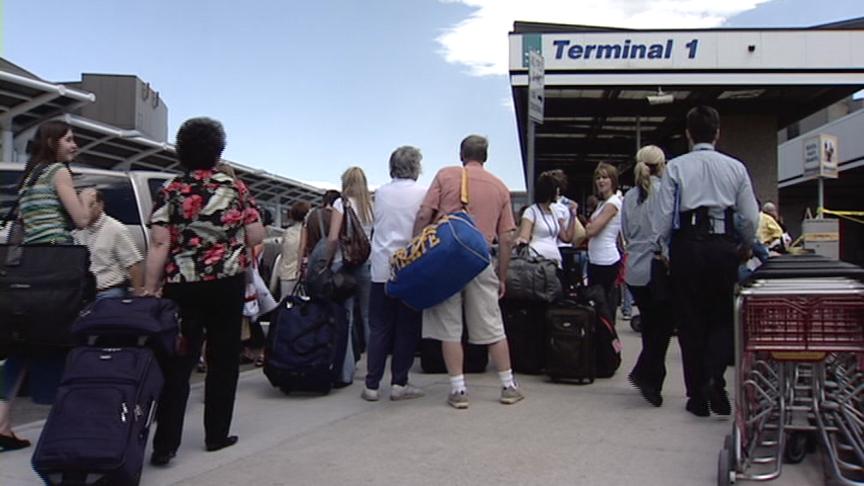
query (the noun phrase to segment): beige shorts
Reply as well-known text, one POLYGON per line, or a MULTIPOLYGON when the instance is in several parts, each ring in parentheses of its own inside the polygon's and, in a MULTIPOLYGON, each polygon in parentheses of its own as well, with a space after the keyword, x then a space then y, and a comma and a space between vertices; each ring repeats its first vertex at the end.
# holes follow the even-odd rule
POLYGON ((444 341, 457 342, 461 341, 463 329, 463 306, 464 308, 465 326, 468 332, 469 342, 475 344, 492 344, 506 338, 498 300, 499 280, 491 263, 461 291, 439 304, 423 311, 423 337, 444 341))

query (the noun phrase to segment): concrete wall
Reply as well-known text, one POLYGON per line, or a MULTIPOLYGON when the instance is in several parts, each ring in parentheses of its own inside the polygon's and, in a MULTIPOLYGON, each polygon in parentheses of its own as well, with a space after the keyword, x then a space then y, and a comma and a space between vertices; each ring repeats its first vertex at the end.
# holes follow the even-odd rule
POLYGON ((79 114, 85 117, 128 130, 137 130, 146 137, 161 142, 167 141, 167 107, 157 92, 137 77, 132 75, 83 74, 81 83, 67 83, 68 86, 82 89, 96 94, 96 102, 86 105, 79 110, 79 114))
POLYGON ((721 130, 718 145, 719 150, 737 158, 743 162, 749 170, 756 195, 762 201, 778 201, 777 122, 776 117, 768 115, 721 115, 721 130))

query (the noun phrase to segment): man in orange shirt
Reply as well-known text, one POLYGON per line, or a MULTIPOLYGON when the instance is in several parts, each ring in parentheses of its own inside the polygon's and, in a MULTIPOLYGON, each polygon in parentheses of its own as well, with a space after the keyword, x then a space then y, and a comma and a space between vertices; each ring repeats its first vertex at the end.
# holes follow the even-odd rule
POLYGON ((438 216, 461 210, 461 184, 463 169, 467 170, 469 191, 468 211, 490 245, 497 239, 499 245, 498 274, 491 263, 460 292, 441 303, 423 311, 423 337, 441 340, 443 355, 451 382, 451 391, 447 403, 458 409, 466 409, 469 404, 463 371, 463 349, 461 343, 463 327, 463 312, 470 343, 489 346, 491 357, 502 383, 500 403, 513 404, 524 398, 513 378, 508 347, 498 300, 504 296, 507 271, 510 258, 512 233, 516 228, 513 218, 509 191, 499 179, 484 169, 488 151, 488 141, 483 137, 471 134, 461 142, 460 155, 463 167, 445 167, 437 173, 418 211, 414 227, 415 236, 438 216))

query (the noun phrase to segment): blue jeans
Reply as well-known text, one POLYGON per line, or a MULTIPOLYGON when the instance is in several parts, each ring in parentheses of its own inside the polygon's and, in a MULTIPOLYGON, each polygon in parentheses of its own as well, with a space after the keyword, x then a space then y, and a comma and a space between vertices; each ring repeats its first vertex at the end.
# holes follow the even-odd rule
POLYGON ((359 299, 359 305, 361 314, 360 318, 364 331, 364 336, 369 343, 369 303, 371 280, 371 273, 369 261, 356 267, 345 270, 356 279, 357 285, 357 290, 354 296, 345 300, 344 303, 346 309, 349 328, 348 335, 348 340, 345 359, 343 365, 341 377, 343 383, 352 383, 356 364, 356 360, 353 349, 353 332, 355 299, 359 299))
POLYGON ((422 313, 407 306, 399 300, 386 296, 384 283, 372 283, 369 302, 370 318, 370 338, 367 342, 367 374, 365 382, 367 388, 377 390, 384 373, 387 355, 392 353, 391 366, 391 384, 403 386, 407 384, 409 371, 414 361, 414 355, 420 338, 422 325, 422 313))
POLYGON ((628 316, 632 315, 633 297, 630 291, 629 286, 625 285, 621 285, 622 299, 622 304, 621 306, 623 315, 628 316))
POLYGON ((67 351, 65 349, 56 351, 40 353, 35 356, 25 352, 11 352, 6 361, 4 368, 4 386, 3 395, 7 401, 12 401, 19 390, 15 388, 22 374, 26 374, 27 382, 31 399, 34 403, 48 405, 53 404, 65 367, 67 351))
POLYGON ((95 298, 96 300, 108 298, 124 298, 128 296, 128 290, 123 287, 113 287, 103 290, 97 292, 95 298))

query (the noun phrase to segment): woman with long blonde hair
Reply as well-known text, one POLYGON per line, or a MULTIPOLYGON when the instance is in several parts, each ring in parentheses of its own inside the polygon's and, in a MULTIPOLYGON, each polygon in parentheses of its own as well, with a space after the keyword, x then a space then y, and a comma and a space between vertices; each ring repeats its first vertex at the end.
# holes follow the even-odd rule
POLYGON ((629 379, 647 401, 657 407, 662 405, 662 388, 666 373, 665 358, 673 329, 672 317, 669 312, 670 306, 660 300, 655 288, 649 285, 652 275, 651 269, 653 260, 668 252, 660 242, 652 240, 651 212, 662 175, 665 169, 665 155, 660 147, 649 145, 640 149, 636 154, 635 177, 635 186, 625 194, 622 210, 622 233, 627 243, 625 281, 639 309, 642 322, 642 350, 636 364, 630 374, 629 379))
POLYGON ((369 299, 371 284, 370 261, 348 267, 343 264, 342 252, 338 242, 345 214, 349 210, 353 210, 360 221, 364 233, 370 241, 374 219, 372 208, 372 199, 365 174, 360 167, 351 167, 342 174, 342 196, 333 203, 333 215, 331 219, 328 237, 328 259, 332 259, 331 267, 335 271, 343 271, 353 276, 357 283, 357 290, 355 295, 344 302, 348 316, 349 328, 348 345, 341 375, 341 382, 336 384, 346 386, 352 383, 355 369, 355 358, 353 350, 353 322, 355 299, 359 299, 360 314, 365 339, 368 344, 369 337, 369 299))

